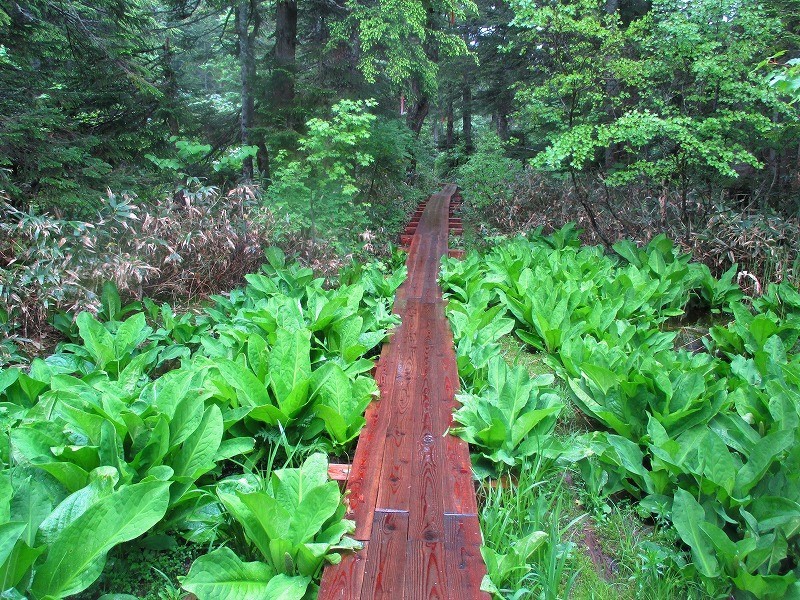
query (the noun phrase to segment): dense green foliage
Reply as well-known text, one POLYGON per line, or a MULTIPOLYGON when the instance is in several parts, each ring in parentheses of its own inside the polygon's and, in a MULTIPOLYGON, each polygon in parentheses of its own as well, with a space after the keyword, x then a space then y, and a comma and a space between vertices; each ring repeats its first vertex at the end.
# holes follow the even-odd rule
POLYGON ((526 235, 497 244, 484 254, 445 263, 444 279, 463 388, 453 430, 470 443, 478 477, 510 477, 510 493, 483 488, 487 588, 497 596, 568 595, 572 583, 560 514, 568 501, 558 485, 551 501, 539 494, 536 480, 553 464, 578 470, 595 503, 629 496, 658 529, 680 540, 691 557, 661 546, 647 559, 669 575, 702 581, 709 595, 728 588, 748 599, 800 595, 798 556, 800 425, 800 296, 791 282, 800 278, 799 0, 729 0, 401 1, 0 0, 0 368, 0 407, 0 569, 5 597, 64 598, 101 580, 106 558, 136 542, 138 550, 173 547, 178 536, 205 548, 181 583, 200 598, 313 597, 321 567, 352 546, 339 491, 325 476, 326 455, 346 455, 364 424, 364 407, 378 392, 370 373, 378 347, 396 321, 388 303, 405 275, 357 263, 369 254, 387 255, 408 211, 437 178, 455 178, 465 192, 466 245, 491 245, 494 232, 521 231, 526 235), (534 374, 502 358, 501 339, 510 334, 547 361, 552 373, 534 374), (697 311, 717 319, 696 347, 676 347, 676 327, 697 311), (574 408, 595 428, 566 443, 554 432, 574 408), (534 228, 573 221, 590 226, 594 246, 581 247, 577 229, 569 225, 546 237, 534 228), (212 297, 200 314, 182 314, 177 305, 212 297), (328 275, 355 259, 336 285, 328 275), (278 245, 306 266, 288 262, 278 245))
MULTIPOLYGON (((241 177, 270 179, 279 152, 289 152, 289 162, 305 154, 301 138, 313 139, 315 119, 326 119, 330 107, 341 99, 380 96, 379 115, 397 120, 396 99, 402 93, 420 101, 436 91, 438 55, 464 53, 467 47, 458 35, 444 30, 445 18, 435 16, 418 0, 391 7, 316 2, 299 6, 291 0, 274 3, 252 0, 237 2, 110 1, 52 3, 28 0, 0 4, 0 113, 3 125, 0 135, 0 187, 18 208, 58 209, 75 216, 92 210, 99 196, 109 185, 116 191, 131 190, 151 198, 158 195, 150 186, 167 187, 185 182, 187 177, 204 177, 217 186, 241 177), (388 58, 390 69, 375 68, 388 58), (419 51, 409 57, 410 47, 419 51)), ((443 2, 437 12, 464 15, 462 6, 443 2)), ((401 170, 382 191, 391 193, 403 181, 401 170)), ((375 194, 368 180, 358 180, 359 194, 375 194)), ((400 150, 400 156, 411 149, 411 142, 400 150)))
MULTIPOLYGON (((800 294, 790 284, 772 285, 763 296, 744 302, 737 285, 711 277, 707 269, 676 251, 671 241, 661 236, 642 249, 630 243, 616 244, 615 255, 606 255, 600 247, 579 247, 574 231, 566 228, 547 238, 535 234, 501 243, 484 256, 472 255, 462 262, 451 260, 445 264, 444 285, 451 297, 449 310, 455 333, 466 330, 463 321, 481 323, 489 312, 499 323, 513 317, 513 330, 522 341, 543 353, 569 391, 569 400, 602 427, 562 447, 545 430, 533 436, 537 450, 558 460, 576 463, 593 495, 602 498, 624 490, 639 499, 641 510, 660 522, 671 522, 683 542, 691 549, 693 568, 714 587, 720 578, 758 598, 782 598, 796 588, 796 506, 800 497, 793 472, 800 445, 797 431, 800 401, 800 294), (665 329, 670 320, 683 315, 689 303, 731 314, 728 324, 712 326, 701 350, 674 349, 676 333, 665 329)), ((479 408, 459 409, 455 418, 470 425, 474 414, 502 409, 505 416, 536 420, 535 403, 521 410, 502 399, 495 384, 479 408)), ((458 347, 473 365, 482 365, 482 343, 471 347, 462 338, 458 347)), ((512 328, 505 324, 481 329, 490 341, 512 328)), ((489 428, 482 437, 466 437, 481 449, 492 441, 489 428)), ((502 454, 481 454, 508 469, 502 454)))
POLYGON ((300 470, 278 469, 268 479, 246 474, 224 478, 237 463, 257 470, 269 453, 273 464, 278 449, 320 449, 333 454, 348 448, 364 424, 363 410, 377 391, 374 380, 364 375, 373 368, 371 357, 397 319, 389 313, 389 301, 404 277, 402 270, 388 277, 376 266, 352 272, 349 283, 328 291, 309 269, 286 263, 282 252, 272 249, 261 273, 248 275, 249 286, 219 298, 199 315, 175 316, 170 307, 147 302, 123 306, 113 285, 106 285, 98 317, 83 312, 68 333, 72 339, 46 359, 36 359, 26 371, 13 368, 0 371, 3 443, 0 447, 3 524, 1 564, 5 589, 30 590, 35 598, 61 597, 82 591, 101 575, 109 549, 146 533, 151 539, 178 534, 194 542, 217 544, 244 534, 238 546, 257 548, 264 563, 246 563, 224 548, 197 560, 184 585, 201 597, 223 597, 203 591, 214 585, 234 585, 231 573, 262 578, 276 589, 295 589, 291 597, 302 598, 312 578, 319 576, 323 559, 336 560, 336 549, 353 546, 341 537, 349 531, 337 484, 327 482, 327 459, 320 455, 308 458, 300 470), (275 505, 267 518, 262 510, 270 501, 275 505))

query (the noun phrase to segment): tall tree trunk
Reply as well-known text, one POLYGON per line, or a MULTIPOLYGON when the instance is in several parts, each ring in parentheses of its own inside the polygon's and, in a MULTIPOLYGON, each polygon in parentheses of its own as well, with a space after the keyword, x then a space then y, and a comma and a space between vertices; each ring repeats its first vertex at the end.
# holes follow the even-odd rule
POLYGON ((508 114, 502 110, 497 116, 496 130, 498 135, 503 142, 508 141, 509 137, 509 125, 508 114))
POLYGON ((468 82, 465 81, 462 88, 462 123, 465 148, 467 154, 471 153, 473 149, 472 136, 472 99, 471 88, 468 82))
POLYGON ((453 102, 452 95, 448 95, 446 121, 446 133, 445 146, 447 150, 452 149, 454 140, 454 121, 453 102))
POLYGON ((794 191, 800 190, 800 145, 798 145, 795 161, 794 173, 796 173, 792 179, 792 183, 791 188, 794 191))
POLYGON ((276 21, 274 54, 275 62, 271 83, 272 99, 275 107, 282 115, 288 128, 294 127, 291 111, 295 96, 295 87, 298 9, 296 0, 281 0, 276 3, 276 10, 275 17, 276 21))
POLYGON ((406 118, 408 127, 414 132, 415 136, 419 136, 425 120, 428 114, 430 108, 428 96, 421 93, 421 87, 419 81, 412 77, 411 88, 411 97, 406 118))
MULTIPOLYGON (((249 145, 251 141, 251 134, 254 118, 254 88, 255 65, 252 40, 250 33, 250 25, 252 14, 250 0, 240 0, 236 8, 236 17, 235 22, 239 48, 239 54, 241 89, 241 145, 249 145)), ((252 157, 248 156, 243 163, 242 175, 243 179, 253 179, 253 162, 252 157)))

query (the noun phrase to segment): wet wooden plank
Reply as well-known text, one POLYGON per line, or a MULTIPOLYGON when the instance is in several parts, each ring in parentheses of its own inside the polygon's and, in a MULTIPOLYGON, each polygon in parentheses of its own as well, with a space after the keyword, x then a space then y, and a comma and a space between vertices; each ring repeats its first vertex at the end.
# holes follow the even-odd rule
MULTIPOLYGON (((411 482, 411 465, 413 456, 414 432, 414 425, 419 401, 424 385, 423 367, 431 351, 429 345, 425 343, 424 332, 420 332, 415 348, 408 347, 408 356, 404 358, 411 364, 411 381, 404 382, 393 390, 391 412, 387 433, 382 466, 379 476, 379 489, 376 508, 381 509, 409 510, 411 482)), ((421 307, 419 321, 423 320, 421 307)))
POLYGON ((413 434, 414 438, 414 454, 411 471, 412 484, 411 491, 409 540, 432 541, 443 541, 443 515, 444 500, 442 496, 443 490, 441 483, 446 470, 443 434, 445 430, 442 417, 441 396, 443 392, 440 385, 440 361, 438 347, 437 325, 435 319, 437 308, 433 303, 426 306, 426 315, 433 324, 428 330, 426 340, 431 350, 425 357, 425 363, 420 375, 423 382, 421 394, 417 401, 413 434))
POLYGON ((480 546, 482 542, 477 516, 451 515, 445 515, 445 565, 449 579, 448 592, 448 600, 490 600, 490 594, 480 591, 480 585, 486 570, 480 552, 480 546))
POLYGON ((369 544, 364 573, 364 582, 361 595, 362 600, 396 600, 402 597, 407 571, 405 558, 407 545, 408 513, 400 511, 376 511, 372 528, 373 536, 369 544))
POLYGON ((382 449, 384 444, 388 422, 388 412, 380 409, 381 402, 373 402, 367 410, 366 415, 367 424, 362 430, 350 470, 350 478, 346 489, 347 493, 345 500, 348 506, 346 517, 355 521, 356 529, 353 535, 355 539, 365 541, 370 539, 373 515, 378 488, 373 473, 380 471, 383 454, 382 449))
POLYGON ((416 306, 406 306, 405 301, 400 301, 403 320, 396 335, 383 350, 380 358, 377 379, 381 400, 371 403, 365 416, 367 422, 360 435, 350 472, 347 501, 349 508, 347 517, 356 521, 355 539, 368 540, 370 536, 379 489, 379 475, 382 469, 390 420, 393 411, 391 406, 396 400, 395 387, 407 387, 413 382, 411 364, 407 357, 409 349, 416 346, 418 311, 416 306))
POLYGON ((348 481, 351 465, 349 464, 330 463, 328 467, 328 477, 335 481, 348 481))
POLYGON ((320 598, 383 598, 483 600, 489 596, 478 591, 485 570, 479 553, 480 537, 476 514, 477 509, 467 444, 445 433, 452 421, 458 377, 451 333, 445 315, 438 280, 440 259, 448 253, 448 229, 461 223, 450 218, 454 205, 455 186, 450 184, 420 207, 406 234, 408 278, 398 291, 394 308, 404 321, 382 353, 375 375, 382 397, 367 408, 367 423, 360 437, 348 480, 350 517, 357 521, 356 537, 368 541, 368 549, 345 559, 339 566, 326 569, 320 598))
POLYGON ((444 504, 444 511, 448 513, 471 514, 477 514, 477 503, 472 475, 472 468, 468 446, 463 440, 452 435, 448 435, 444 437, 447 469, 442 480, 444 504))
POLYGON ((361 596, 368 548, 368 543, 365 542, 364 547, 357 552, 345 555, 339 565, 330 565, 324 570, 319 592, 318 600, 359 600, 361 596))
POLYGON ((445 600, 448 596, 448 580, 446 567, 444 542, 409 541, 406 558, 408 572, 402 599, 407 600, 445 600))

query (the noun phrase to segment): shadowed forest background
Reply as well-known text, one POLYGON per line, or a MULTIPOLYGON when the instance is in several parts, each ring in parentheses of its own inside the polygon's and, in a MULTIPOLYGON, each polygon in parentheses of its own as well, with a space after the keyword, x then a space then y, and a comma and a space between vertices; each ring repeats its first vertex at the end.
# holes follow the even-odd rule
POLYGON ((735 262, 761 281, 795 275, 800 203, 800 135, 795 98, 799 8, 795 0, 690 2, 629 0, 550 2, 265 2, 137 2, 1 2, 0 9, 0 193, 3 199, 0 286, 6 320, 34 336, 54 310, 92 304, 101 279, 111 277, 125 294, 173 298, 193 297, 232 287, 261 261, 262 245, 275 242, 320 267, 355 252, 385 252, 410 207, 438 180, 456 179, 466 192, 467 238, 578 221, 589 239, 610 243, 624 235, 643 242, 664 230, 719 272, 735 262))

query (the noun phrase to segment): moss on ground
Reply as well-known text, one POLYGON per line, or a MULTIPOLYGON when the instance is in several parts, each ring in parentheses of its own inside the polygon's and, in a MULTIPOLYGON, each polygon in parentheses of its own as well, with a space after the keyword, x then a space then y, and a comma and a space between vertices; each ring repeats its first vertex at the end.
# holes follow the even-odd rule
POLYGON ((74 599, 87 600, 98 598, 104 594, 127 594, 142 600, 176 600, 183 597, 177 577, 187 575, 192 562, 199 556, 206 553, 207 547, 195 544, 179 543, 173 548, 162 550, 145 549, 132 544, 125 544, 114 549, 110 555, 102 576, 95 584, 74 599))

